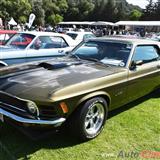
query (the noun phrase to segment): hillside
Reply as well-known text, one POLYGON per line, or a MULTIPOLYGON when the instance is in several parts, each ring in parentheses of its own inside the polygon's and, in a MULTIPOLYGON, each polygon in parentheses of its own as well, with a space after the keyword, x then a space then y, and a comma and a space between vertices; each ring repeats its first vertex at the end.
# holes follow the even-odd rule
POLYGON ((68 6, 69 6, 67 12, 64 16, 64 20, 81 20, 100 21, 113 21, 124 20, 128 20, 129 18, 130 13, 135 9, 141 11, 143 10, 138 6, 135 6, 131 4, 130 4, 125 0, 67 0, 68 6))

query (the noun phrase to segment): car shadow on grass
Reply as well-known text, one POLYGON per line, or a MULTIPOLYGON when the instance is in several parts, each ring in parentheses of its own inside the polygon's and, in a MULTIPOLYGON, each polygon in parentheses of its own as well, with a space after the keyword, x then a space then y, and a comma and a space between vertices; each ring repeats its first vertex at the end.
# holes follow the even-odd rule
MULTIPOLYGON (((8 158, 7 159, 14 160, 21 158, 22 159, 27 160, 31 158, 32 154, 39 150, 43 148, 47 149, 51 149, 55 150, 61 148, 71 147, 79 144, 83 142, 81 142, 77 139, 73 137, 67 132, 64 131, 66 130, 62 130, 62 131, 57 133, 53 133, 52 131, 48 133, 43 136, 41 136, 45 134, 41 131, 38 131, 40 132, 34 134, 35 138, 34 140, 29 137, 25 135, 14 127, 10 125, 4 123, 0 123, 0 154, 2 159, 6 159, 7 156, 8 158)), ((146 96, 126 105, 119 108, 109 113, 109 118, 111 118, 125 111, 130 109, 147 100, 155 98, 159 98, 160 92, 160 90, 157 91, 146 96)))
MULTIPOLYGON (((71 137, 69 134, 63 131, 55 133, 54 131, 50 131, 49 133, 44 133, 41 131, 33 133, 33 131, 32 134, 38 138, 33 137, 35 138, 34 139, 29 136, 31 136, 28 132, 27 135, 22 133, 24 130, 23 131, 16 128, 7 124, 8 125, 2 126, 0 128, 0 133, 1 131, 0 140, 0 155, 7 155, 8 159, 11 160, 13 159, 14 160, 21 158, 22 159, 27 160, 31 158, 30 155, 43 148, 50 149, 56 149, 69 147, 78 145, 79 144, 80 144, 79 140, 71 137), (45 134, 45 136, 40 136, 43 134, 45 134), (35 135, 36 133, 37 135, 37 136, 35 135)), ((0 157, 3 159, 5 159, 6 158, 0 157)))

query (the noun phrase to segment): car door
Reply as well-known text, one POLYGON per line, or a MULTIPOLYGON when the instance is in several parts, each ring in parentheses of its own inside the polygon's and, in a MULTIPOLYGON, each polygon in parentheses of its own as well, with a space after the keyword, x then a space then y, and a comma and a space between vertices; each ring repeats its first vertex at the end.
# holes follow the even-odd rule
POLYGON ((70 48, 66 41, 62 38, 64 37, 45 36, 40 36, 38 37, 37 37, 29 49, 28 48, 27 55, 27 61, 32 61, 39 60, 48 59, 52 57, 57 57, 64 56, 66 51, 68 51, 70 48))
POLYGON ((127 98, 131 101, 145 95, 146 94, 154 90, 159 84, 160 86, 160 54, 159 47, 156 45, 140 45, 135 48, 135 49, 131 62, 132 63, 129 72, 128 81, 128 85, 127 98))

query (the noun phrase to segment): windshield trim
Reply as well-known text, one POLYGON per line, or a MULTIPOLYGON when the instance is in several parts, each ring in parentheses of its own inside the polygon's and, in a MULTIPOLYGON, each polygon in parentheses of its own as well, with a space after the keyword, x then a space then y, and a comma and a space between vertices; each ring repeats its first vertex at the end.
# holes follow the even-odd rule
MULTIPOLYGON (((106 65, 118 67, 124 68, 128 68, 128 66, 131 54, 132 54, 132 51, 134 47, 134 44, 128 41, 114 40, 110 40, 106 39, 108 40, 102 39, 97 39, 99 40, 95 39, 90 39, 88 40, 84 42, 84 41, 77 45, 69 54, 69 56, 70 54, 72 58, 73 56, 79 60, 85 60, 85 58, 80 58, 77 54, 75 57, 75 51, 79 48, 84 44, 90 42, 91 42, 106 43, 104 42, 108 43, 106 42, 110 43, 114 43, 123 44, 130 45, 130 49, 127 61, 126 61, 124 66, 108 64, 106 62, 106 64, 100 61, 102 60, 99 60, 99 62, 104 64, 106 65)), ((87 61, 87 58, 86 59, 87 61)))

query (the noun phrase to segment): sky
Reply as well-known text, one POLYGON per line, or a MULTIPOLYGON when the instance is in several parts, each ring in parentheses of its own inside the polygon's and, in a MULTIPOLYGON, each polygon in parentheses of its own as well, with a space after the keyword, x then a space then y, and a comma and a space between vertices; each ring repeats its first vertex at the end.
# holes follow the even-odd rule
MULTIPOLYGON (((140 6, 142 8, 146 8, 144 7, 148 4, 147 0, 127 0, 127 2, 132 4, 140 6)), ((157 0, 153 0, 155 1, 157 0)))

